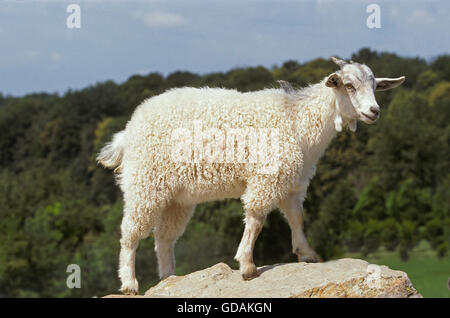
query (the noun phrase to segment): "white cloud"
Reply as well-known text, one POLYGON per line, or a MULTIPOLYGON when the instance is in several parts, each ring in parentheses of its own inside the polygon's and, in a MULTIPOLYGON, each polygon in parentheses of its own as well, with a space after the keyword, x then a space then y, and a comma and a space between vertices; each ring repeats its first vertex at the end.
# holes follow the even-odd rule
POLYGON ((139 19, 143 22, 149 27, 164 28, 170 28, 180 26, 186 24, 186 20, 183 16, 176 14, 167 12, 159 11, 154 11, 146 13, 137 12, 134 16, 139 19))
POLYGON ((26 58, 30 60, 32 60, 38 57, 39 56, 39 52, 35 50, 31 49, 33 50, 28 50, 26 53, 26 58))
POLYGON ((61 56, 60 54, 56 52, 52 52, 50 55, 50 59, 55 62, 57 62, 61 60, 61 56))
POLYGON ((407 21, 412 24, 431 24, 435 22, 436 22, 435 18, 431 13, 424 9, 416 9, 408 16, 407 21))
POLYGON ((399 16, 398 11, 399 10, 395 7, 390 7, 389 10, 389 16, 392 18, 397 18, 399 16))
POLYGON ((134 71, 133 74, 144 76, 149 74, 149 70, 142 69, 138 69, 135 73, 134 71))

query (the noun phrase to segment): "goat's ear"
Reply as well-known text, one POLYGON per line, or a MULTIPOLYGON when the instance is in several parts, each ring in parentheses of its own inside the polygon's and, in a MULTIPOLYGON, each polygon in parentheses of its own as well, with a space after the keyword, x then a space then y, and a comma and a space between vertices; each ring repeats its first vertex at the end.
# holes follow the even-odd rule
POLYGON ((289 94, 294 92, 295 91, 291 84, 288 82, 283 80, 279 80, 276 82, 278 82, 280 86, 284 91, 284 92, 289 93, 289 94))
POLYGON ((329 87, 335 88, 341 85, 342 81, 340 77, 337 73, 333 73, 328 76, 328 77, 325 84, 328 88, 329 87))
POLYGON ((376 78, 376 90, 379 91, 383 91, 391 89, 396 87, 400 85, 404 82, 405 78, 405 76, 401 76, 403 77, 395 78, 376 78))

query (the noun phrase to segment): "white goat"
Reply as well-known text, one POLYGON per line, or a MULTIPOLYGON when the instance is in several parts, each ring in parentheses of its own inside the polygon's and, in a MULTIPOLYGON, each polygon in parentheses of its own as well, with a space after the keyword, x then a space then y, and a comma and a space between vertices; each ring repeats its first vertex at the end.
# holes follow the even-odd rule
POLYGON ((282 81, 282 88, 243 93, 233 90, 213 88, 183 88, 173 89, 144 101, 135 111, 125 130, 116 134, 111 142, 102 149, 97 159, 107 168, 115 169, 118 174, 118 182, 124 194, 124 212, 121 228, 121 243, 119 276, 122 283, 121 292, 135 295, 138 291, 138 283, 135 277, 135 253, 139 240, 148 236, 153 230, 161 280, 175 273, 174 245, 192 215, 196 204, 207 201, 228 198, 241 198, 245 212, 245 229, 235 258, 239 261, 243 279, 251 279, 258 275, 253 259, 253 247, 267 215, 276 206, 284 213, 291 229, 293 251, 300 261, 315 262, 320 258, 307 243, 303 230, 303 203, 309 182, 314 174, 317 161, 334 136, 346 124, 355 132, 357 119, 372 125, 378 118, 380 110, 374 96, 374 91, 391 89, 401 84, 405 78, 375 78, 367 65, 331 58, 341 68, 317 84, 298 90, 282 81), (264 155, 253 161, 251 151, 268 145, 267 132, 274 132, 270 145, 269 161, 264 161, 264 155), (238 137, 256 132, 256 139, 242 143, 235 148, 238 137), (231 150, 232 155, 227 161, 219 153, 231 150), (203 157, 196 152, 196 146, 206 150, 203 157), (269 171, 262 169, 274 164, 276 168, 269 171), (214 148, 216 157, 207 157, 214 148))

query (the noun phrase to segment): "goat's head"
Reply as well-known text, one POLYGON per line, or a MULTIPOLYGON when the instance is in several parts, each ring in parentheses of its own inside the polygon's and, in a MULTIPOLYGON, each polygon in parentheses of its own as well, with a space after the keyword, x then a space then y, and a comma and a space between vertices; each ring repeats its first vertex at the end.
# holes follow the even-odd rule
POLYGON ((333 88, 336 95, 336 102, 337 112, 335 120, 335 124, 336 130, 341 131, 343 122, 348 122, 349 126, 352 131, 356 131, 356 122, 358 119, 368 124, 373 124, 379 117, 380 107, 376 101, 374 94, 375 91, 389 90, 398 86, 405 80, 404 76, 397 78, 375 78, 372 71, 368 66, 351 61, 349 62, 333 57, 330 58, 340 67, 340 70, 329 75, 325 83, 326 86, 333 88))

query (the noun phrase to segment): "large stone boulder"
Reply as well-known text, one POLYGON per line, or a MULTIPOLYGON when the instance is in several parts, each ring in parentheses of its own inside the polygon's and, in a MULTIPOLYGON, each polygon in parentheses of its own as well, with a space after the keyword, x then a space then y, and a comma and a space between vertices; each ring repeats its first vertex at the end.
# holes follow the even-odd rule
MULTIPOLYGON (((254 297, 261 298, 313 297, 393 297, 397 298, 422 297, 413 286, 406 273, 390 269, 385 266, 370 264, 363 260, 346 258, 322 263, 292 263, 263 266, 258 269, 259 277, 245 282, 237 270, 233 270, 226 264, 220 263, 206 269, 183 276, 172 276, 162 281, 147 291, 143 297, 196 297, 250 298, 254 297)), ((115 294, 108 297, 121 297, 115 294)))

